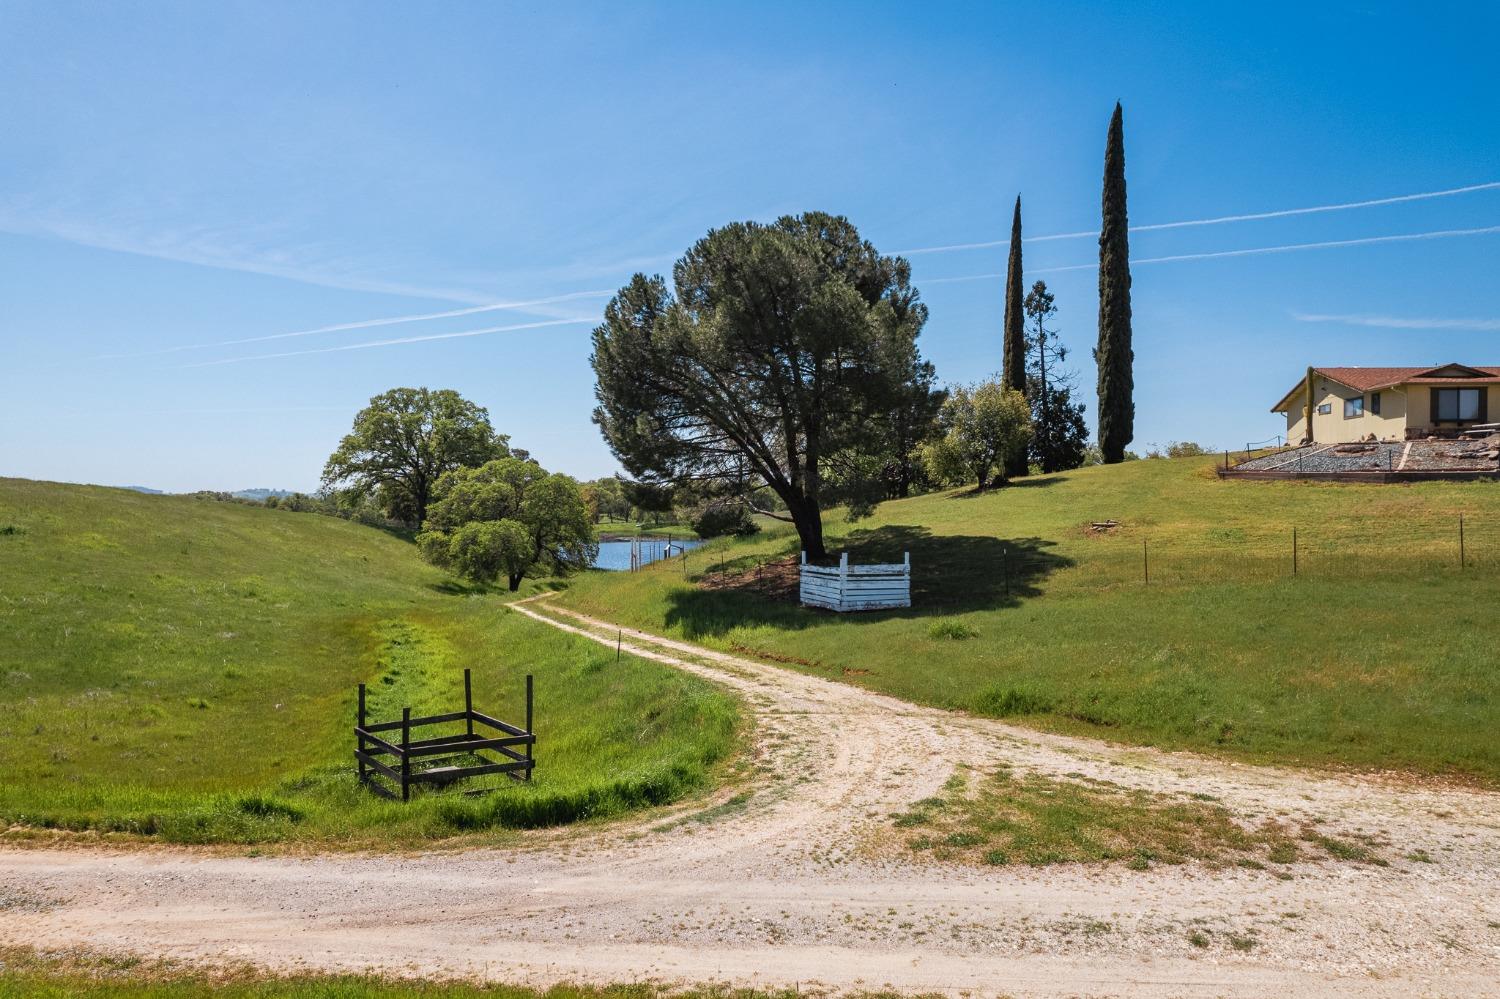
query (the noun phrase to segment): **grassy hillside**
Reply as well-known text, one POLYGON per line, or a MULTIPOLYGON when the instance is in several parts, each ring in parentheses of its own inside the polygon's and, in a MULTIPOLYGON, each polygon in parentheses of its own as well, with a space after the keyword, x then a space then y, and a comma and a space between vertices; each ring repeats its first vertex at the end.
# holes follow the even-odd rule
POLYGON ((0 822, 158 834, 174 840, 416 840, 476 827, 539 825, 599 815, 672 798, 702 783, 730 746, 736 713, 726 696, 700 681, 644 660, 615 664, 613 652, 544 627, 504 608, 498 597, 466 591, 420 561, 408 542, 378 530, 325 517, 184 497, 149 496, 127 491, 0 479, 0 822), (435 793, 406 807, 375 801, 350 776, 356 683, 369 682, 371 715, 398 718, 401 706, 447 711, 462 704, 461 669, 472 667, 477 707, 519 721, 524 673, 535 673, 539 765, 534 786, 509 785, 482 799, 435 793))
POLYGON ((1500 785, 1500 691, 1494 639, 1500 596, 1500 483, 1384 485, 1218 481, 1205 459, 1144 461, 1035 478, 988 494, 951 492, 884 504, 873 519, 849 526, 830 517, 831 550, 846 548, 855 562, 913 557, 914 609, 843 617, 796 607, 794 594, 772 595, 778 577, 759 568, 767 559, 794 559, 796 538, 783 532, 741 542, 718 542, 679 561, 640 573, 586 579, 568 591, 565 601, 592 614, 744 652, 918 701, 1128 742, 1201 750, 1257 760, 1445 773, 1500 785), (1459 515, 1464 517, 1465 566, 1459 567, 1459 515), (1090 523, 1108 520, 1121 526, 1096 532, 1090 523), (1293 529, 1297 536, 1297 576, 1292 563, 1293 529))

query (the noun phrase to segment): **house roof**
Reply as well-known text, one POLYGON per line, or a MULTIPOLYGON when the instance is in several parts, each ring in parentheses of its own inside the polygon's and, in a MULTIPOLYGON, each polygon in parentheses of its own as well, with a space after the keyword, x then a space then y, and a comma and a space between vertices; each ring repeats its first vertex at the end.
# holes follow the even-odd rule
MULTIPOLYGON (((1376 391, 1404 384, 1435 385, 1447 385, 1459 382, 1466 384, 1500 384, 1500 366, 1470 366, 1454 362, 1435 366, 1413 367, 1313 367, 1314 371, 1326 378, 1360 392, 1376 391), (1438 373, 1457 368, 1462 373, 1445 375, 1438 373)), ((1292 396, 1302 389, 1305 378, 1300 380, 1272 408, 1271 412, 1286 412, 1292 396)))

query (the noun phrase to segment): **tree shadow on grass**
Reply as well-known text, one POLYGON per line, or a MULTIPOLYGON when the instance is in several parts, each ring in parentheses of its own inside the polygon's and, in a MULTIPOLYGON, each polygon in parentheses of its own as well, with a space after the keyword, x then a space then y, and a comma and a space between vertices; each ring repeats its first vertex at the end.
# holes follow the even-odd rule
POLYGON ((766 625, 794 631, 836 617, 853 622, 921 617, 1018 606, 1023 600, 1041 595, 1043 584, 1050 573, 1073 564, 1072 560, 1051 551, 1056 542, 1034 537, 1005 539, 986 536, 934 535, 924 527, 895 525, 853 532, 839 550, 849 551, 850 563, 900 562, 908 551, 912 562, 912 608, 838 615, 797 605, 794 587, 773 596, 756 584, 753 566, 733 562, 714 586, 672 591, 665 622, 689 637, 721 635, 736 627, 766 625))
POLYGON ((1029 476, 1010 480, 1003 486, 992 487, 981 491, 976 488, 963 489, 950 495, 948 499, 964 500, 1003 495, 1007 490, 1045 488, 1067 481, 1067 475, 1049 475, 1034 477, 1029 476))
POLYGON ((492 584, 472 583, 458 579, 450 578, 442 581, 428 584, 428 588, 438 593, 453 596, 464 596, 485 595, 496 591, 492 584))

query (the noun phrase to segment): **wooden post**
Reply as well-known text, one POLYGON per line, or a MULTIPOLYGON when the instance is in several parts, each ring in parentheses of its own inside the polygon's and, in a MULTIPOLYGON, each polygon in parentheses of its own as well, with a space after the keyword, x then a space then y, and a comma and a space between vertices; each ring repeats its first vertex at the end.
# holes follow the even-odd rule
POLYGON ((410 707, 403 707, 401 748, 402 752, 401 771, 401 790, 403 803, 409 799, 410 765, 410 757, 407 750, 410 742, 410 721, 411 711, 410 707))
POLYGON ((471 672, 470 668, 465 668, 463 673, 464 679, 464 691, 467 734, 471 739, 474 735, 474 724, 471 682, 471 672))
POLYGON ((1010 593, 1008 565, 1008 546, 1002 546, 1002 571, 1004 591, 1005 596, 1009 597, 1010 593))
POLYGON ((1298 575, 1298 544, 1297 529, 1294 525, 1292 537, 1292 565, 1294 577, 1298 575))
MULTIPOLYGON (((357 747, 361 754, 365 751, 366 745, 363 733, 366 720, 366 688, 364 683, 359 683, 358 688, 357 729, 357 747)), ((367 768, 362 758, 357 757, 357 768, 360 781, 364 782, 367 778, 367 768)))
POLYGON ((622 629, 617 631, 617 662, 619 662, 621 657, 622 637, 622 629))
POLYGON ((1143 538, 1143 565, 1144 581, 1145 585, 1149 585, 1149 556, 1147 546, 1147 540, 1143 538))
MULTIPOLYGON (((533 727, 533 674, 527 674, 525 689, 525 731, 534 736, 533 727)), ((530 763, 533 759, 533 743, 528 743, 525 748, 526 758, 530 763)), ((526 780, 530 781, 532 777, 532 767, 528 767, 526 771, 526 780)))
POLYGON ((1458 524, 1459 547, 1460 553, 1460 568, 1465 568, 1465 543, 1464 520, 1464 515, 1460 512, 1458 524))
MULTIPOLYGON (((1305 422, 1303 444, 1314 444, 1315 438, 1313 424, 1315 407, 1314 384, 1314 369, 1311 365, 1307 367, 1305 378, 1305 395, 1304 406, 1305 422)), ((1301 455, 1298 460, 1300 466, 1301 455)))

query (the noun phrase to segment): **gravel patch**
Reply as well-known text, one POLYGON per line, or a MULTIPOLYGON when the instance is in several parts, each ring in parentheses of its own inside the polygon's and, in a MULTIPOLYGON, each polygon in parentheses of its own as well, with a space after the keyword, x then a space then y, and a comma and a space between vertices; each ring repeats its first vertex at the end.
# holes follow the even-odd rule
POLYGON ((1237 471, 1273 471, 1287 474, 1314 473, 1421 471, 1500 471, 1500 461, 1487 456, 1490 452, 1487 446, 1474 441, 1446 440, 1440 441, 1384 442, 1362 444, 1317 444, 1284 450, 1252 459, 1234 466, 1237 471))

